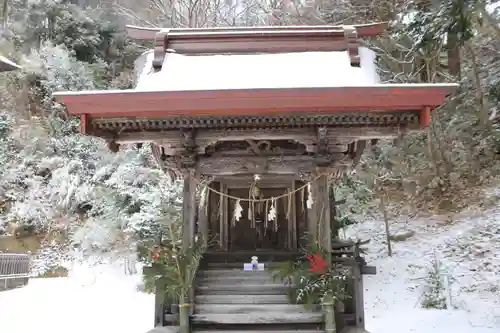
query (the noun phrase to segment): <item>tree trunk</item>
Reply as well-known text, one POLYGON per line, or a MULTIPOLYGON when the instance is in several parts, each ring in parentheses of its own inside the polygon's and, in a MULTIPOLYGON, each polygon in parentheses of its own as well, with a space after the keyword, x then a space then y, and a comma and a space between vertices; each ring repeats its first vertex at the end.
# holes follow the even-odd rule
POLYGON ((472 45, 470 41, 465 43, 465 47, 469 56, 470 56, 472 68, 473 77, 472 81, 476 91, 475 97, 477 102, 478 111, 478 118, 481 124, 488 132, 491 128, 491 122, 489 119, 489 106, 485 97, 485 93, 482 86, 481 87, 481 82, 476 54, 472 45))
POLYGON ((448 32, 447 37, 447 48, 448 68, 450 75, 455 76, 459 82, 461 78, 461 66, 460 47, 458 41, 458 37, 456 33, 452 32, 448 32))
POLYGON ((390 237, 389 224, 388 214, 385 202, 385 194, 381 196, 380 203, 380 210, 382 211, 384 220, 386 236, 388 252, 388 256, 392 256, 392 249, 390 237))

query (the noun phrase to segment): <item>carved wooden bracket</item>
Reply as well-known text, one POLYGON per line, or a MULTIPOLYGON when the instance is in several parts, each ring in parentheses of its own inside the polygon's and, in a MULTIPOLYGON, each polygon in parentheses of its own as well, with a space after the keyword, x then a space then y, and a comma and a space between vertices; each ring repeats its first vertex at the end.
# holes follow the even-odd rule
POLYGON ((163 30, 157 33, 156 34, 155 39, 154 56, 152 64, 153 67, 155 72, 157 72, 161 70, 165 57, 166 53, 166 49, 168 38, 168 30, 163 30))
POLYGON ((183 136, 182 143, 184 150, 181 157, 182 163, 183 168, 193 168, 196 166, 197 156, 196 132, 194 129, 193 129, 186 129, 182 131, 183 136))
POLYGON ((317 130, 317 137, 316 148, 317 146, 316 155, 316 162, 318 166, 325 166, 329 164, 330 162, 329 153, 329 149, 328 128, 326 127, 318 127, 317 130))
POLYGON ((257 141, 248 139, 244 140, 250 145, 247 149, 247 151, 252 153, 258 156, 264 155, 267 153, 271 152, 272 146, 271 142, 268 140, 261 140, 257 141))
POLYGON ((350 60, 351 66, 356 67, 360 67, 359 43, 357 29, 353 26, 344 26, 344 36, 346 40, 347 45, 347 49, 350 60))
POLYGON ((116 143, 116 141, 115 140, 111 140, 107 142, 108 148, 111 152, 116 153, 118 152, 120 148, 120 144, 116 143))

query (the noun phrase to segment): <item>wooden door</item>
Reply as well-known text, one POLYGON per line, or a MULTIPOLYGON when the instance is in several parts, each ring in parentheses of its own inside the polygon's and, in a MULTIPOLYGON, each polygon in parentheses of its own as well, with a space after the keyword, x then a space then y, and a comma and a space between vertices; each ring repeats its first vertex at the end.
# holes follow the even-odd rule
MULTIPOLYGON (((240 201, 243 211, 241 218, 237 221, 234 220, 235 200, 230 199, 228 206, 228 218, 229 240, 229 249, 234 251, 243 250, 287 250, 289 246, 289 223, 287 219, 286 203, 286 199, 281 199, 276 201, 277 216, 276 220, 277 228, 272 221, 268 221, 266 229, 265 221, 268 211, 266 211, 266 204, 262 203, 260 206, 255 208, 255 229, 252 225, 252 221, 249 217, 249 202, 240 201)), ((265 188, 261 190, 262 196, 266 198, 275 197, 286 193, 287 189, 283 188, 265 188)), ((241 198, 247 198, 249 194, 249 189, 229 189, 227 194, 241 198)))

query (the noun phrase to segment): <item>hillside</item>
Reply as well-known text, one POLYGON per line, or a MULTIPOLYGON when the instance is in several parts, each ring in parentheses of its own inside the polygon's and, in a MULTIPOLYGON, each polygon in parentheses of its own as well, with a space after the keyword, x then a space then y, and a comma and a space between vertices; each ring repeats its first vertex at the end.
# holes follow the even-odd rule
MULTIPOLYGON (((496 207, 484 211, 481 207, 475 207, 454 216, 436 216, 392 222, 390 228, 393 235, 405 233, 409 230, 415 232, 413 236, 404 241, 392 242, 393 256, 388 258, 383 222, 379 221, 367 221, 350 228, 347 235, 364 239, 371 239, 366 257, 369 264, 377 266, 377 275, 365 277, 365 297, 368 328, 375 332, 392 320, 397 320, 398 332, 419 332, 424 323, 429 326, 427 332, 487 332, 500 329, 500 296, 498 292, 500 285, 500 208, 496 207), (435 257, 440 264, 439 270, 443 276, 448 275, 450 283, 450 297, 453 310, 423 310, 421 305, 424 299, 423 295, 428 289, 433 276, 435 257)), ((442 296, 446 296, 445 286, 437 292, 442 296)), ((491 190, 484 194, 491 197, 491 190)))

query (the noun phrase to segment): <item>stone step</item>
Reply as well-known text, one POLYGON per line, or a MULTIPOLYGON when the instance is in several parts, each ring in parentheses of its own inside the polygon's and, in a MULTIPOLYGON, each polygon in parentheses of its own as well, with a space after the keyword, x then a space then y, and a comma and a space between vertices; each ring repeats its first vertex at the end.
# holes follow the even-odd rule
POLYGON ((268 311, 273 312, 282 312, 299 313, 306 312, 310 314, 311 310, 305 308, 305 306, 300 304, 197 304, 195 307, 195 312, 200 314, 219 313, 232 313, 234 314, 241 313, 241 314, 253 312, 264 312, 268 311))
POLYGON ((196 304, 289 304, 289 298, 286 294, 276 295, 258 295, 236 294, 234 295, 196 295, 195 300, 196 304))
POLYGON ((305 312, 286 312, 288 313, 280 312, 270 312, 272 311, 262 312, 258 312, 251 312, 242 314, 238 313, 228 314, 208 313, 204 314, 194 314, 192 317, 192 323, 195 325, 211 324, 209 325, 220 324, 226 325, 237 324, 282 324, 323 323, 323 314, 315 312, 303 313, 305 312))
POLYGON ((282 284, 255 284, 246 283, 242 284, 234 284, 230 285, 226 284, 204 285, 198 286, 196 288, 196 294, 201 295, 239 295, 243 294, 248 295, 288 295, 289 291, 290 291, 289 287, 282 284))

